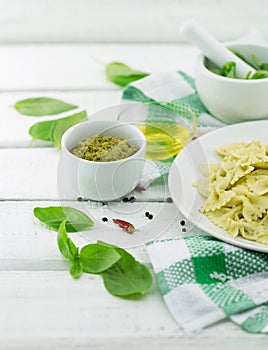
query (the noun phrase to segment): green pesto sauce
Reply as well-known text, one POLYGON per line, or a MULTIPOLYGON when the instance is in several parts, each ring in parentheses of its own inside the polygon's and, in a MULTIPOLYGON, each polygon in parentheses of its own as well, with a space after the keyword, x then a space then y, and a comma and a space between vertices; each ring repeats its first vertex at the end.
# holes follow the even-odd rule
POLYGON ((127 158, 136 153, 138 149, 133 145, 129 145, 126 140, 111 136, 102 136, 96 135, 88 138, 84 140, 79 142, 77 146, 70 151, 78 157, 89 161, 102 162, 107 162, 114 161, 127 158))

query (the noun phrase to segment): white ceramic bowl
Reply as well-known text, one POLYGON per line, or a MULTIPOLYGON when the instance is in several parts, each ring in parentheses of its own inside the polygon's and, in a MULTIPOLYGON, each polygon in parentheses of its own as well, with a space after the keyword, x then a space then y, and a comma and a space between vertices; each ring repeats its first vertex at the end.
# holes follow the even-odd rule
POLYGON ((82 196, 86 198, 98 201, 108 201, 117 199, 131 192, 137 185, 141 177, 145 163, 146 140, 142 132, 134 126, 120 121, 99 120, 87 121, 71 127, 63 136, 62 141, 62 151, 59 164, 58 173, 58 186, 60 192, 64 191, 64 196, 66 199, 66 193, 70 193, 77 196, 82 196), (79 158, 70 152, 80 141, 94 135, 107 135, 126 139, 130 145, 134 145, 139 149, 136 153, 129 157, 121 160, 108 162, 99 162, 89 161, 79 158))
MULTIPOLYGON (((262 119, 268 116, 268 78, 256 80, 252 80, 234 79, 223 77, 213 73, 206 68, 204 64, 205 59, 203 55, 199 55, 197 59, 195 72, 196 86, 199 95, 202 101, 211 114, 223 121, 229 123, 233 123, 259 119, 262 119)), ((245 44, 231 44, 225 45, 236 50, 252 63, 251 57, 253 53, 261 63, 268 62, 268 46, 245 44)))

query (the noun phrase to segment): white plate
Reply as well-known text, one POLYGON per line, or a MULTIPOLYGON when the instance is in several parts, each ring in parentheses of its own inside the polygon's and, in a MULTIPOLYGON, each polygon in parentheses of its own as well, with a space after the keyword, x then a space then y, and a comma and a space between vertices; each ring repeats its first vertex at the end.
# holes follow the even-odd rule
POLYGON ((243 237, 235 238, 231 237, 227 232, 217 227, 203 214, 199 210, 203 205, 205 200, 192 185, 204 176, 199 171, 198 165, 206 163, 217 163, 221 158, 216 154, 215 149, 226 144, 234 142, 249 142, 255 140, 259 140, 264 143, 268 143, 268 120, 264 121, 258 121, 236 124, 225 127, 209 133, 199 138, 187 145, 181 153, 177 156, 172 165, 169 175, 168 183, 170 192, 175 204, 182 214, 190 220, 195 225, 201 229, 217 238, 232 244, 245 248, 268 253, 268 246, 241 238, 243 237))

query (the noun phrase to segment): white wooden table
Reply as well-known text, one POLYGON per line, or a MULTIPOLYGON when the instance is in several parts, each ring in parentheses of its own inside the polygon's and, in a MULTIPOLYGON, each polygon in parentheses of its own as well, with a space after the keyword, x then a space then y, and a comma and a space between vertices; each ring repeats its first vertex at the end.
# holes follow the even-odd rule
MULTIPOLYGON (((77 281, 73 280, 68 273, 68 264, 60 255, 57 249, 55 232, 49 230, 33 219, 32 210, 37 205, 46 206, 60 202, 57 191, 57 163, 60 151, 43 144, 30 148, 29 143, 28 129, 31 124, 46 118, 27 117, 17 114, 10 106, 19 99, 37 96, 49 96, 63 99, 85 107, 91 113, 106 106, 119 103, 122 91, 106 81, 103 67, 92 58, 92 54, 105 62, 120 60, 130 65, 149 72, 182 69, 192 74, 195 50, 185 45, 93 45, 66 45, 16 46, 0 46, 0 200, 0 349, 23 349, 27 350, 46 349, 154 349, 235 349, 239 347, 246 350, 267 348, 267 335, 249 335, 227 320, 209 328, 195 336, 185 335, 170 315, 161 297, 156 284, 144 299, 139 301, 130 301, 111 296, 105 289, 99 276, 85 274, 77 281)), ((173 204, 164 203, 165 198, 159 196, 159 191, 152 189, 150 202, 145 205, 156 211, 160 206, 167 212, 177 213, 173 204)), ((149 263, 144 246, 130 250, 141 261, 149 263)), ((175 236, 179 233, 174 225, 163 236, 175 236)), ((126 204, 131 210, 144 199, 140 195, 135 203, 126 204)), ((71 197, 67 203, 71 206, 83 205, 71 197)), ((94 214, 95 204, 87 203, 88 208, 94 214)))

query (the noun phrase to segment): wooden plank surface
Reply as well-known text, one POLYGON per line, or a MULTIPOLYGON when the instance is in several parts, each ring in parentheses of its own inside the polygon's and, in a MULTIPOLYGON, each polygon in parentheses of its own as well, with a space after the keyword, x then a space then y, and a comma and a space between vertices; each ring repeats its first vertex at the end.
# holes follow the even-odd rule
MULTIPOLYGON (((51 147, 49 148, 4 148, 0 149, 0 162, 1 166, 0 179, 0 199, 17 200, 34 200, 38 199, 45 200, 56 200, 58 199, 77 200, 77 194, 72 187, 65 187, 66 178, 58 175, 58 162, 60 155, 60 150, 51 147)), ((162 201, 169 197, 167 185, 167 180, 165 179, 163 188, 157 184, 153 185, 145 192, 135 192, 135 196, 137 200, 150 201, 162 201)))
POLYGON ((103 64, 97 61, 96 58, 105 63, 113 61, 121 61, 135 68, 151 73, 153 72, 183 69, 189 71, 193 71, 194 61, 193 57, 197 54, 198 50, 188 45, 160 45, 152 44, 148 45, 136 44, 129 45, 111 44, 85 44, 75 45, 60 44, 56 45, 0 45, 0 52, 1 61, 0 70, 0 91, 19 91, 70 90, 106 89, 113 90, 118 89, 112 84, 106 81, 104 72, 105 68, 103 64))
POLYGON ((165 348, 174 349, 195 349, 205 349, 226 349, 226 345, 234 350, 238 344, 247 350, 264 348, 268 337, 264 335, 248 335, 238 327, 228 322, 222 322, 194 336, 184 334, 170 315, 155 285, 149 294, 145 296, 143 300, 126 300, 114 297, 108 294, 104 287, 100 277, 84 274, 80 280, 75 281, 65 272, 35 272, 20 272, 0 272, 0 305, 1 309, 0 318, 1 329, 0 342, 1 349, 33 349, 38 344, 39 349, 47 349, 49 344, 52 349, 97 349, 121 349, 125 346, 131 349, 143 348, 156 350, 165 348))
MULTIPOLYGON (((31 137, 28 132, 29 128, 34 124, 41 121, 59 118, 75 113, 77 111, 72 111, 55 116, 43 117, 32 117, 21 115, 12 107, 17 101, 31 97, 38 97, 43 96, 57 98, 76 105, 82 109, 86 109, 89 116, 99 110, 106 107, 120 103, 121 95, 121 91, 92 91, 62 92, 54 91, 44 92, 42 91, 38 92, 10 93, 0 93, 0 103, 2 114, 0 120, 0 148, 21 147, 30 147, 31 137)), ((32 145, 32 147, 51 147, 50 143, 39 141, 35 141, 32 145)))
MULTIPOLYGON (((1 223, 0 238, 0 346, 0 350, 71 349, 148 349, 159 350, 165 348, 172 349, 223 349, 241 346, 246 350, 266 348, 267 336, 249 335, 230 322, 222 322, 197 335, 185 335, 171 317, 156 286, 151 291, 142 301, 123 300, 108 295, 99 276, 84 275, 80 281, 74 281, 68 274, 69 263, 62 258, 57 249, 55 232, 50 231, 33 218, 32 211, 34 207, 62 204, 80 208, 94 218, 97 230, 81 235, 72 234, 72 238, 79 247, 100 238, 115 237, 125 244, 138 259, 149 264, 145 246, 137 244, 156 237, 177 237, 181 235, 178 225, 178 212, 173 204, 162 203, 169 196, 157 184, 144 193, 135 193, 136 202, 125 204, 118 201, 103 207, 101 203, 77 202, 75 197, 68 197, 68 193, 60 198, 75 200, 67 202, 58 201, 57 167, 60 151, 48 146, 29 148, 29 138, 27 131, 31 124, 47 118, 32 118, 19 115, 9 106, 19 99, 45 95, 61 98, 85 108, 90 112, 120 101, 121 90, 105 80, 104 67, 92 59, 92 54, 105 61, 119 60, 149 72, 182 69, 193 72, 195 50, 185 45, 92 45, 54 45, 0 46, 1 63, 0 70, 0 104, 1 108, 0 129, 0 219, 1 223), (102 215, 126 217, 130 215, 135 224, 142 227, 141 233, 145 233, 145 237, 133 237, 141 240, 127 245, 130 237, 121 235, 121 231, 109 224, 105 228, 101 220, 102 215), (144 210, 152 211, 155 217, 150 230, 144 216, 144 210)), ((6 7, 14 9, 14 17, 18 16, 16 1, 11 0, 6 7)), ((63 7, 63 12, 74 11, 68 0, 63 7)), ((0 29, 2 18, 6 16, 6 12, 0 12, 0 29)), ((49 2, 45 1, 37 11, 41 11, 49 2)), ((24 34, 18 32, 17 40, 22 40, 24 34)), ((77 3, 78 14, 82 7, 80 0, 77 3)), ((187 229, 190 233, 193 228, 187 222, 187 229)), ((30 21, 28 29, 34 23, 30 21)), ((59 5, 62 0, 55 0, 59 5)))
POLYGON ((118 89, 112 84, 106 81, 104 71, 106 67, 95 59, 108 63, 112 61, 121 61, 133 67, 150 73, 154 72, 184 69, 193 72, 194 58, 198 51, 189 45, 161 45, 151 44, 149 45, 137 44, 122 45, 118 44, 82 44, 78 45, 72 44, 60 44, 56 45, 0 45, 0 52, 1 61, 0 72, 0 91, 20 91, 69 90, 107 89, 112 90, 118 89))
POLYGON ((240 35, 250 28, 258 27, 267 38, 267 13, 268 3, 264 0, 258 0, 246 2, 241 0, 220 0, 216 1, 210 0, 182 0, 178 1, 170 0, 161 1, 149 0, 137 0, 133 2, 122 0, 104 0, 100 1, 94 0, 44 0, 40 1, 32 0, 0 0, 0 42, 18 43, 45 42, 115 42, 171 42, 176 43, 182 41, 179 30, 180 25, 185 18, 196 18, 220 39, 231 39, 240 35))
MULTIPOLYGON (((55 201, 5 201, 0 203, 0 219, 1 223, 0 242, 0 271, 11 270, 67 270, 69 265, 65 263, 57 248, 56 237, 56 232, 52 231, 38 221, 33 215, 33 209, 36 207, 43 207, 59 205, 74 207, 84 212, 94 220, 94 228, 86 232, 69 234, 71 238, 78 247, 100 240, 113 244, 128 248, 139 259, 148 264, 150 262, 143 244, 160 236, 168 238, 181 236, 179 221, 182 217, 173 203, 153 203, 137 202, 133 203, 115 202, 110 202, 105 205, 99 203, 63 201, 59 202, 55 201), (119 218, 129 220, 130 216, 132 222, 140 231, 130 235, 115 225, 112 221, 113 218, 119 218), (148 220, 144 214, 147 210, 154 215, 153 221, 148 220), (101 222, 103 217, 107 217, 109 221, 106 223, 101 222)), ((190 232, 191 226, 188 222, 186 226, 190 232)))

